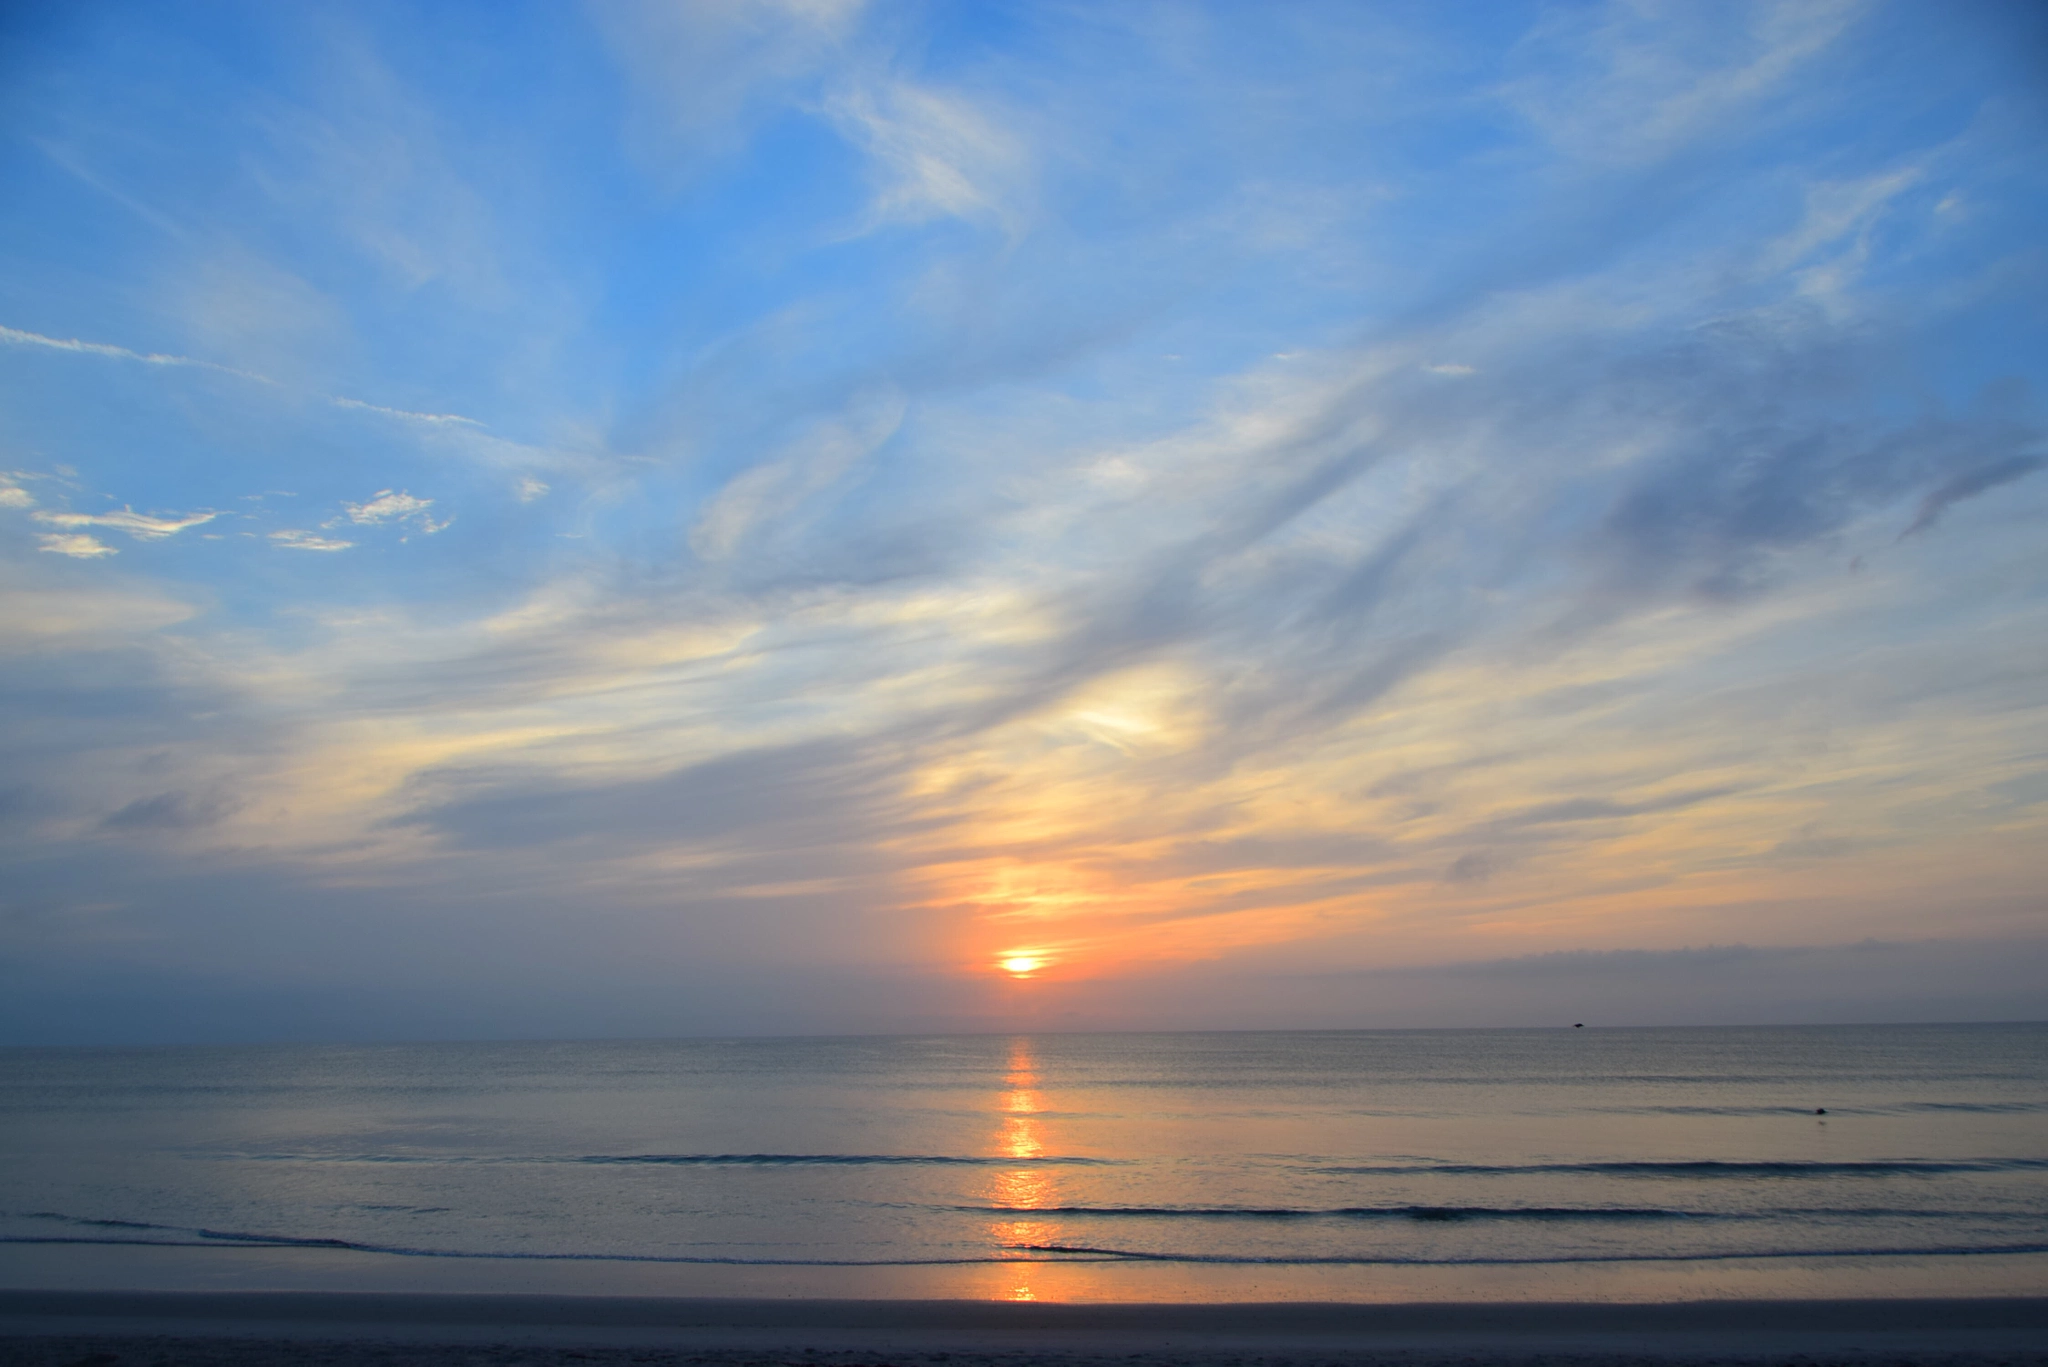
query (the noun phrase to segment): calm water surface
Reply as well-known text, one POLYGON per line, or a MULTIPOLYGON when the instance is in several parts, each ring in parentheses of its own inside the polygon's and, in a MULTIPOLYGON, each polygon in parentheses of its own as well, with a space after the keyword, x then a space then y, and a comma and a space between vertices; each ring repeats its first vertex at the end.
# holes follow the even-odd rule
POLYGON ((0 1051, 0 1281, 179 1283, 179 1268, 203 1284, 447 1285, 646 1292, 1370 1298, 1406 1294, 1626 1294, 1683 1280, 1685 1294, 2043 1288, 2048 1275, 2048 1025, 1741 1029, 1279 1033, 0 1051))

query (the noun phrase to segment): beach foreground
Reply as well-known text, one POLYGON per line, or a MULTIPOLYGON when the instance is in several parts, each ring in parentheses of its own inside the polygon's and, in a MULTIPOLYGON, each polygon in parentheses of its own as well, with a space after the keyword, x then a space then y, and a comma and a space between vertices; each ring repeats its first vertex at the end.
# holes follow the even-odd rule
POLYGON ((2048 1298, 1851 1301, 1703 1301, 1661 1304, 1023 1304, 959 1301, 726 1300, 604 1297, 317 1293, 207 1293, 0 1291, 0 1364, 113 1367, 119 1364, 385 1364, 391 1367, 593 1363, 759 1364, 1054 1367, 1088 1364, 1364 1363, 1439 1364, 1803 1363, 2048 1364, 2048 1298))

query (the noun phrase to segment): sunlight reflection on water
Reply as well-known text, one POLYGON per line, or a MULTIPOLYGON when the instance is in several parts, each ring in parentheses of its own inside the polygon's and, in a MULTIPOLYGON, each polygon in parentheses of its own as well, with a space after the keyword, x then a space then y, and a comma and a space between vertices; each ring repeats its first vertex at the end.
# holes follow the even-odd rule
MULTIPOLYGON (((999 1157, 1030 1160, 1040 1158, 1047 1152, 1046 1135, 1040 1113, 1045 1110, 1036 1061, 1029 1041, 1021 1038, 1011 1042, 996 1145, 999 1157)), ((1036 1300, 1031 1265, 1036 1259, 1026 1246, 1043 1246, 1057 1242, 1064 1232, 1057 1222, 1040 1217, 1032 1218, 996 1219, 988 1229, 998 1257, 1015 1260, 1007 1299, 1020 1301, 1036 1300)), ((990 1205, 1021 1212, 1038 1212, 1060 1204, 1059 1180, 1050 1169, 1037 1167, 996 1170, 985 1193, 990 1205)))

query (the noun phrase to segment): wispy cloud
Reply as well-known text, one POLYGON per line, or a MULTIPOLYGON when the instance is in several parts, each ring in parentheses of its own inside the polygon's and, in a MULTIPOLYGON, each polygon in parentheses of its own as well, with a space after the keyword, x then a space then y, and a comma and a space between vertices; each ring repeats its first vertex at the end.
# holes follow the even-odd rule
POLYGON ((274 385, 276 381, 248 371, 200 359, 168 353, 146 353, 111 344, 57 338, 0 325, 0 341, 19 346, 31 346, 76 354, 134 361, 155 366, 200 368, 230 375, 259 384, 274 385))
MULTIPOLYGON (((190 367, 214 371, 266 386, 281 387, 281 382, 257 373, 201 359, 166 353, 144 353, 116 345, 49 337, 0 325, 0 340, 14 345, 33 346, 77 354, 135 361, 155 366, 190 367)), ((324 401, 336 407, 364 411, 399 420, 440 426, 453 424, 481 428, 485 425, 475 419, 460 415, 419 412, 378 405, 347 397, 324 396, 324 401)))
POLYGON ((81 559, 92 559, 118 554, 115 549, 86 534, 43 534, 38 537, 39 550, 81 559))
MULTIPOLYGON (((421 534, 437 533, 450 525, 447 520, 435 521, 430 513, 434 500, 416 498, 407 492, 385 489, 363 503, 344 503, 347 522, 358 525, 402 524, 421 534)), ((341 519, 324 525, 331 526, 340 525, 341 519)))
POLYGON ((841 128, 874 159, 879 181, 867 214, 870 227, 896 222, 914 224, 942 216, 987 222, 1015 234, 1027 223, 1028 161, 1025 144, 964 94, 894 80, 855 85, 834 97, 828 106, 841 128))
POLYGON ((332 552, 350 549, 355 543, 351 541, 324 537, 315 532, 297 529, 286 529, 269 533, 269 539, 280 548, 325 552, 332 552))
POLYGON ((233 804, 217 797, 205 797, 182 791, 172 791, 136 799, 108 814, 101 823, 103 829, 127 833, 159 831, 176 832, 212 824, 231 809, 233 804))
POLYGON ((1686 145, 1721 136, 1830 49, 1872 7, 1863 0, 1816 0, 1812 3, 1786 3, 1782 0, 1738 0, 1712 15, 1666 0, 1611 0, 1599 5, 1564 7, 1552 11, 1523 45, 1520 58, 1533 70, 1507 86, 1511 100, 1564 151, 1573 156, 1634 162, 1670 154, 1686 145))
POLYGON ((36 521, 49 525, 64 527, 104 527, 123 531, 140 540, 162 540, 192 527, 206 524, 221 515, 213 510, 168 517, 138 513, 126 508, 115 512, 99 514, 87 514, 47 511, 38 511, 32 515, 36 521))
POLYGON ((642 101, 633 132, 642 156, 658 163, 672 158, 679 147, 690 157, 729 151, 743 140, 748 123, 813 78, 833 61, 868 9, 863 0, 684 0, 598 0, 591 10, 642 101))
POLYGON ((1934 525, 1947 510, 1955 504, 2030 475, 2048 465, 2048 458, 2029 454, 2004 457, 1958 473, 1924 496, 1913 519, 1900 535, 1900 539, 1925 531, 1934 525))
POLYGON ((392 408, 347 398, 336 398, 331 401, 335 406, 366 411, 404 420, 433 424, 456 424, 478 427, 483 425, 475 419, 455 414, 435 414, 392 408))
POLYGON ((901 394, 885 392, 862 396, 844 418, 823 421, 778 457, 761 462, 735 478, 712 499, 690 534, 690 546, 706 560, 725 560, 764 523, 791 515, 808 499, 831 487, 895 433, 906 408, 901 394))

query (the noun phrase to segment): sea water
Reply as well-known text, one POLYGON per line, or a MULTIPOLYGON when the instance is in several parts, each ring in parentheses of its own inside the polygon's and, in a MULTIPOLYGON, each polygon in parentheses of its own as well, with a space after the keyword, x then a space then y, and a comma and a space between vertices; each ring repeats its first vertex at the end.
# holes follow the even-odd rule
POLYGON ((652 1293, 1251 1299, 2028 1293, 2048 1286, 2048 1024, 2015 1025, 1071 1035, 0 1051, 0 1284, 402 1287, 652 1293))

